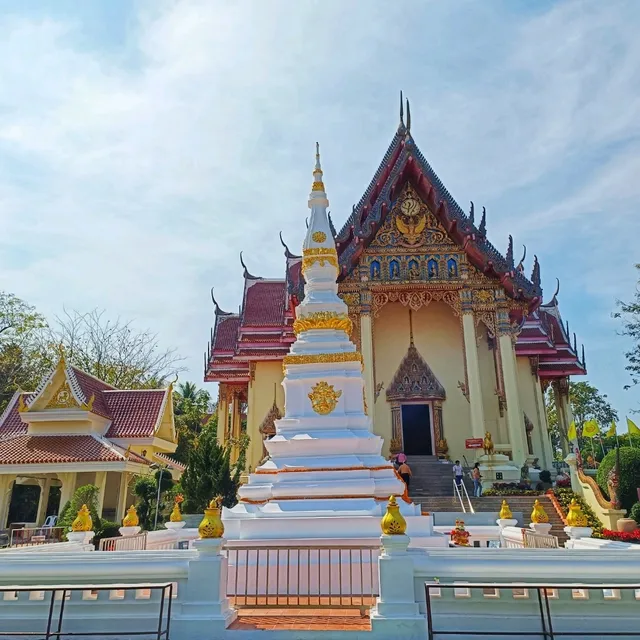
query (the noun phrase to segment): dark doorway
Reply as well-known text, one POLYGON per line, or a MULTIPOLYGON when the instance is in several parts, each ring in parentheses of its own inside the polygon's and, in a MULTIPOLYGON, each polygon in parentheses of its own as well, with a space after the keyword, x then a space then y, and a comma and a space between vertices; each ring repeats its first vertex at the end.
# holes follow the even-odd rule
POLYGON ((430 410, 428 404, 407 404, 401 406, 402 414, 402 427, 404 444, 403 449, 404 453, 408 455, 433 455, 431 437, 430 410))

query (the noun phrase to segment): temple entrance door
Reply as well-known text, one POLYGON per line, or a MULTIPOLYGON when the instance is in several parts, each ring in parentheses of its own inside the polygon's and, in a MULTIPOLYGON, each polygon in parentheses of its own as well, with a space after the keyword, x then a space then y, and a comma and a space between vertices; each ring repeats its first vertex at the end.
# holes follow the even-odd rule
POLYGON ((403 404, 401 408, 403 443, 403 450, 406 455, 434 455, 432 440, 431 415, 429 404, 411 404, 403 404))

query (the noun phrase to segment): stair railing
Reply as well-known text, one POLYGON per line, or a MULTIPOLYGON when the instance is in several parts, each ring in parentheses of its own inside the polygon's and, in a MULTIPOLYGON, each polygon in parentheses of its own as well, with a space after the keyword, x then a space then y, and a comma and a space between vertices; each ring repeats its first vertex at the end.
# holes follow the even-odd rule
MULTIPOLYGON (((460 490, 458 485, 455 479, 453 479, 454 492, 457 494, 463 513, 466 513, 466 508, 464 504, 460 490)), ((464 482, 461 482, 461 484, 464 488, 464 482)))
POLYGON ((469 508, 470 513, 475 513, 475 510, 468 494, 467 488, 466 487, 463 480, 461 484, 463 489, 463 491, 466 497, 469 508))

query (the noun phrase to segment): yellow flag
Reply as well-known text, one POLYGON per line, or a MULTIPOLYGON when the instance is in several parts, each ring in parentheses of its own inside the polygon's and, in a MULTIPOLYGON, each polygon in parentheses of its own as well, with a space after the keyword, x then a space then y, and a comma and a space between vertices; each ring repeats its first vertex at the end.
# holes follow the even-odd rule
MULTIPOLYGON (((600 431, 597 422, 594 420, 587 420, 583 425, 582 435, 585 437, 592 438, 599 434, 600 431)), ((640 430, 637 431, 640 433, 640 430)))
POLYGON ((640 429, 633 421, 628 418, 627 417, 627 422, 628 430, 629 434, 634 435, 640 435, 640 429))
POLYGON ((612 421, 611 425, 608 431, 606 432, 605 437, 615 437, 616 435, 616 426, 615 422, 612 421))
POLYGON ((576 426, 574 421, 572 421, 569 427, 567 435, 569 441, 573 441, 577 440, 577 433, 576 426))

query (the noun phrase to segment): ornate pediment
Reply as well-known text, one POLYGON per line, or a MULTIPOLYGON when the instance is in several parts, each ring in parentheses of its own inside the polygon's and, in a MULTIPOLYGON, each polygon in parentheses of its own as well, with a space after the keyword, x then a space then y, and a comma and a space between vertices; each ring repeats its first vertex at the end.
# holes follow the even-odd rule
POLYGON ((275 401, 259 427, 259 432, 262 434, 263 438, 271 438, 276 432, 275 421, 281 419, 282 415, 275 401))
POLYGON ((372 249, 397 251, 402 250, 414 251, 426 247, 434 247, 451 251, 453 247, 457 247, 434 215, 415 192, 411 186, 407 184, 369 246, 372 249))
POLYGON ((416 400, 443 400, 447 397, 445 390, 429 366, 419 353, 412 341, 407 352, 394 376, 393 380, 386 392, 387 399, 391 401, 416 400))

